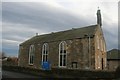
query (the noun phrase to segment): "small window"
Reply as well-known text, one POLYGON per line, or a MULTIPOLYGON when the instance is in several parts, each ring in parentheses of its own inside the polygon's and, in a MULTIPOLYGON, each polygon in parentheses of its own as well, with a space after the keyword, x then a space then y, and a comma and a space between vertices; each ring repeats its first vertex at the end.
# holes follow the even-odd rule
POLYGON ((72 62, 72 68, 75 69, 77 68, 77 62, 72 62))

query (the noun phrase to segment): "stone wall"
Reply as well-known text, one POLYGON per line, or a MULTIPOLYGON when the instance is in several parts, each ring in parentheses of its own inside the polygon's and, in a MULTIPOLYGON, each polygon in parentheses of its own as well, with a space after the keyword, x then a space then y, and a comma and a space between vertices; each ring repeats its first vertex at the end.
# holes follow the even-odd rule
POLYGON ((107 60, 106 60, 106 43, 105 43, 104 35, 103 35, 102 29, 99 26, 98 29, 96 30, 94 41, 95 42, 95 69, 102 70, 102 69, 107 69, 107 60), (100 57, 100 61, 98 57, 98 55, 100 57), (102 40, 102 44, 101 44, 101 40, 102 40), (98 49, 98 45, 99 45, 99 49, 98 49), (99 37, 97 38, 97 36, 99 37), (98 40, 98 39, 100 39, 98 40), (100 42, 98 43, 98 42, 100 42))
MULTIPOLYGON (((106 46, 102 30, 100 27, 99 25, 96 29, 96 31, 95 35, 90 36, 90 40, 87 35, 81 38, 77 38, 66 40, 65 41, 67 44, 67 64, 66 68, 71 68, 73 67, 73 63, 76 63, 77 64, 77 68, 80 69, 100 69, 98 70, 106 69, 106 46), (101 42, 99 41, 100 46, 98 47, 100 47, 98 50, 97 45, 98 45, 96 36, 98 36, 101 41, 102 39, 102 45, 101 47, 101 42), (98 55, 100 58, 100 60, 98 60, 98 55), (103 49, 103 50, 101 49, 102 47, 103 49), (90 41, 90 44, 89 42, 90 41)), ((39 41, 34 41, 28 44, 22 45, 21 45, 20 49, 19 58, 19 66, 33 67, 36 68, 42 68, 41 64, 42 56, 42 47, 44 43, 39 43, 39 41), (34 65, 29 65, 28 63, 29 59, 28 61, 29 55, 29 49, 30 45, 34 45, 35 47, 35 52, 34 65)), ((48 42, 49 47, 48 60, 50 63, 52 68, 58 68, 59 66, 59 45, 62 40, 58 40, 60 41, 56 41, 48 42)), ((45 43, 47 43, 46 41, 45 43)))
POLYGON ((112 60, 107 60, 107 62, 108 70, 113 71, 114 71, 118 68, 120 61, 120 60, 116 60, 118 59, 114 60, 110 59, 112 60))
MULTIPOLYGON (((84 38, 80 39, 82 38, 76 39, 66 40, 67 46, 67 68, 72 68, 72 62, 77 62, 77 68, 81 69, 85 69, 89 68, 89 67, 93 69, 95 64, 94 63, 94 44, 93 40, 95 39, 91 38, 91 47, 90 45, 91 49, 89 54, 88 43, 88 38, 86 37, 84 38), (92 60, 91 58, 92 56, 92 60), (90 63, 92 64, 89 64, 90 63)), ((29 65, 28 63, 29 59, 28 61, 29 57, 29 50, 30 44, 22 46, 21 47, 23 48, 19 48, 22 50, 20 50, 19 59, 19 66, 25 66, 30 67, 41 68, 42 52, 42 47, 43 43, 38 43, 34 44, 35 48, 35 52, 34 65, 29 65)), ((62 41, 58 41, 54 42, 50 42, 48 43, 49 47, 48 60, 51 64, 52 69, 53 68, 57 68, 59 64, 59 43, 62 41)))

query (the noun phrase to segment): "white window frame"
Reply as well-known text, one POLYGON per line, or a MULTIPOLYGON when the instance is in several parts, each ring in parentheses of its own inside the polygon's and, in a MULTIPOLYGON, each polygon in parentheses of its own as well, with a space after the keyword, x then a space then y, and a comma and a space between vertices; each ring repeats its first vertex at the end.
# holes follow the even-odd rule
POLYGON ((59 64, 58 62, 59 66, 60 67, 66 68, 67 64, 67 43, 64 41, 62 41, 59 45, 59 64), (60 59, 61 54, 62 56, 62 65, 60 65, 61 61, 60 63, 61 60, 60 59), (66 62, 64 67, 64 54, 66 57, 65 58, 65 62, 66 62), (62 50, 63 53, 61 53, 61 44, 62 46, 62 50), (63 51, 65 50, 66 53, 64 53, 63 51), (66 50, 65 48, 66 45, 66 50))
POLYGON ((47 61, 48 61, 49 48, 48 43, 44 43, 42 49, 42 62, 47 61), (45 56, 45 57, 44 58, 44 56, 45 56))
POLYGON ((34 57, 35 49, 34 45, 31 45, 29 49, 29 65, 33 65, 34 63, 34 57), (31 59, 33 59, 32 62, 31 64, 31 59))

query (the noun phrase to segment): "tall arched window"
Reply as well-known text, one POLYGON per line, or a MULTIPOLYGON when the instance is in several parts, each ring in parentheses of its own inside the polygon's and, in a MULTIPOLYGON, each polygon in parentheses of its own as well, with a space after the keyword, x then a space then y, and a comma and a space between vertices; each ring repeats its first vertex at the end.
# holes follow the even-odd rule
POLYGON ((42 49, 42 62, 47 62, 48 60, 48 50, 49 48, 47 43, 44 43, 42 49))
POLYGON ((103 42, 101 38, 101 51, 103 51, 103 42))
POLYGON ((67 52, 66 49, 67 45, 65 41, 62 41, 59 45, 59 67, 66 67, 67 56, 67 52))
POLYGON ((97 35, 97 48, 99 49, 100 48, 99 45, 99 37, 97 35))
POLYGON ((102 56, 98 55, 98 68, 100 68, 101 62, 101 57, 102 56))
POLYGON ((104 52, 106 52, 106 46, 104 41, 104 52))
POLYGON ((29 49, 29 64, 33 64, 34 62, 34 57, 35 49, 34 45, 31 45, 29 49))

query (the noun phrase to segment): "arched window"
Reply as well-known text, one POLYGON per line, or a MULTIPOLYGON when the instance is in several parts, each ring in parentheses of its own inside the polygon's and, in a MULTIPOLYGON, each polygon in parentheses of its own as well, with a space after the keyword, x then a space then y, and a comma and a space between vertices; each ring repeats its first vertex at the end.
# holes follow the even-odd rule
POLYGON ((101 38, 101 51, 103 51, 103 42, 101 38))
POLYGON ((104 41, 104 52, 106 52, 106 46, 104 41))
POLYGON ((47 43, 44 43, 42 49, 42 62, 47 62, 48 60, 48 50, 49 48, 47 43))
POLYGON ((34 62, 34 57, 35 49, 34 45, 31 45, 29 49, 29 64, 33 64, 34 62))
POLYGON ((67 55, 66 49, 67 45, 65 41, 62 41, 59 45, 59 67, 66 67, 67 55))
POLYGON ((97 47, 99 50, 99 37, 97 35, 97 47))
POLYGON ((101 58, 99 54, 98 56, 98 68, 100 68, 101 62, 101 58))

